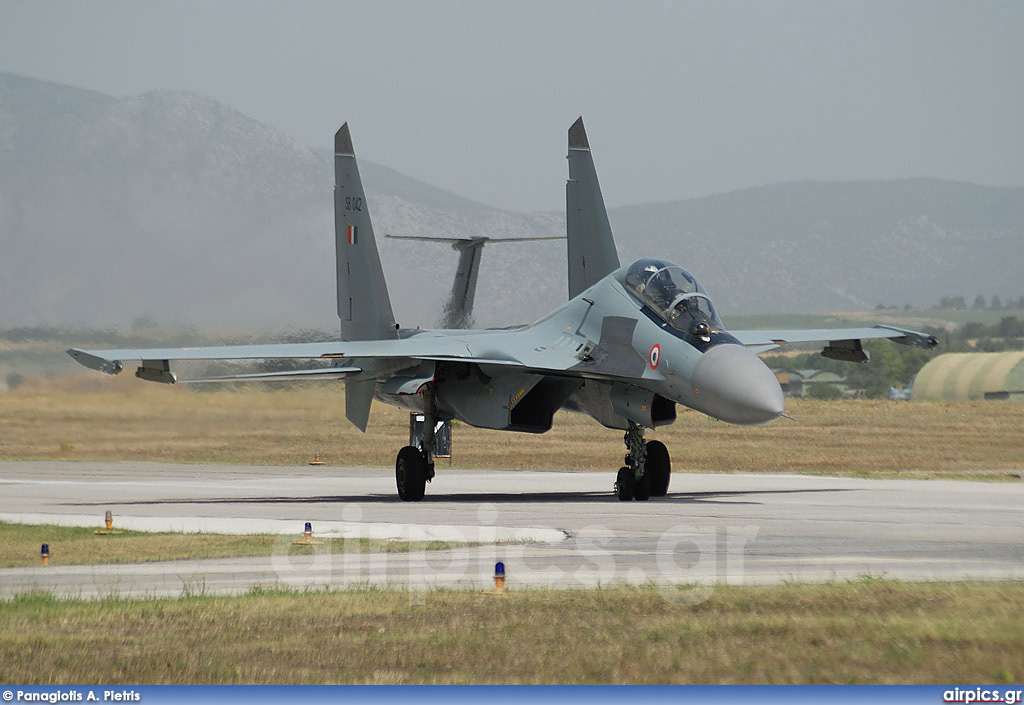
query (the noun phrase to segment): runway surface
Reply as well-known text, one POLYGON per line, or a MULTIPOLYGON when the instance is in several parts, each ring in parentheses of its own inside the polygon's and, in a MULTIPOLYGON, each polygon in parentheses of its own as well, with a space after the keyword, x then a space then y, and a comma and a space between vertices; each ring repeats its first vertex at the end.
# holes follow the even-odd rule
POLYGON ((698 600, 715 584, 771 584, 885 577, 898 580, 1024 579, 1024 482, 993 483, 868 480, 761 474, 732 475, 675 473, 668 497, 621 503, 611 495, 613 473, 448 470, 442 466, 421 503, 402 503, 396 497, 392 469, 333 467, 259 467, 138 463, 0 462, 0 521, 101 527, 105 511, 112 510, 117 528, 281 534, 280 550, 268 557, 135 564, 77 566, 62 564, 61 546, 53 545, 51 566, 0 569, 0 595, 10 596, 36 588, 72 596, 244 593, 252 587, 297 587, 395 585, 417 591, 442 586, 489 588, 496 560, 506 563, 509 589, 528 586, 574 587, 628 583, 662 585, 668 599, 698 600), (289 542, 300 537, 305 521, 312 522, 316 539, 337 541, 359 536, 404 539, 437 538, 483 545, 437 552, 286 555, 289 542))

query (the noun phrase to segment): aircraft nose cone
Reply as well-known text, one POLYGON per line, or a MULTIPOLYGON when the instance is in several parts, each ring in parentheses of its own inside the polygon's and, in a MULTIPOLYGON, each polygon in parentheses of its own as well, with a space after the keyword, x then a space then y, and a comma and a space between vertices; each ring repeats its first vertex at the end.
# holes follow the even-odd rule
POLYGON ((698 409, 727 422, 746 425, 764 424, 777 418, 785 409, 783 393, 775 376, 759 358, 741 345, 723 344, 712 347, 704 353, 694 367, 691 378, 694 398, 698 409))

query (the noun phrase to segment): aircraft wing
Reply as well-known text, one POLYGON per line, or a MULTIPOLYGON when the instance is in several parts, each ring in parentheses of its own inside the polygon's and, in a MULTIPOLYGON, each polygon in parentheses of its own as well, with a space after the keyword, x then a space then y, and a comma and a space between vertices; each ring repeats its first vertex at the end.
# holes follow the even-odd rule
POLYGON ((522 367, 523 363, 514 357, 496 352, 493 346, 488 346, 484 354, 473 350, 468 342, 453 337, 425 332, 402 339, 359 341, 332 341, 328 342, 168 348, 96 350, 69 349, 68 354, 83 366, 108 374, 119 374, 127 362, 140 361, 136 376, 151 381, 173 383, 177 381, 168 364, 173 361, 187 361, 302 360, 333 361, 336 366, 262 373, 222 376, 182 381, 213 381, 341 378, 363 372, 366 359, 402 360, 450 360, 522 367))
POLYGON ((756 353, 766 352, 788 344, 813 343, 827 343, 823 353, 826 357, 852 361, 866 361, 867 357, 862 348, 862 340, 888 339, 896 343, 927 349, 935 348, 939 341, 932 335, 894 327, 879 325, 868 328, 810 329, 802 330, 764 330, 728 331, 744 345, 756 353))

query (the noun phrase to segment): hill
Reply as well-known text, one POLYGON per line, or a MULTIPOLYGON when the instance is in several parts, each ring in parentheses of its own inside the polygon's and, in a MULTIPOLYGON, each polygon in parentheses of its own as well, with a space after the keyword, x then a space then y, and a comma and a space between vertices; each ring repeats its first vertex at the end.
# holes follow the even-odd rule
POLYGON ((616 209, 610 216, 617 233, 641 233, 653 251, 664 252, 695 271, 719 303, 719 308, 740 313, 792 313, 868 309, 880 304, 927 306, 951 295, 1017 298, 1024 293, 1024 279, 1019 262, 1024 261, 1024 189, 1007 189, 923 178, 891 181, 782 183, 687 201, 616 209))
MULTIPOLYGON (((0 328, 28 325, 124 325, 140 318, 238 330, 291 326, 336 329, 333 250, 333 156, 327 149, 313 150, 215 101, 187 93, 152 93, 123 99, 0 73, 0 309, 0 328)), ((360 162, 378 237, 387 232, 433 234, 545 234, 562 229, 560 214, 513 214, 466 200, 372 163, 360 162)), ((380 245, 397 313, 402 322, 432 324, 451 285, 455 255, 441 247, 383 241, 380 245)), ((509 247, 498 273, 529 270, 533 257, 564 259, 564 246, 540 244, 532 248, 509 247)), ((534 282, 515 294, 540 313, 564 295, 564 281, 534 282)), ((481 296, 507 299, 507 287, 518 287, 518 276, 481 284, 481 296)))
MULTIPOLYGON (((291 327, 335 330, 331 153, 311 148, 220 103, 194 94, 159 92, 122 98, 0 73, 0 329, 36 325, 123 326, 142 320, 250 332, 291 327)), ((930 305, 945 295, 1017 297, 1024 295, 1024 189, 1004 189, 927 179, 896 181, 777 184, 699 199, 613 209, 610 214, 623 261, 648 254, 671 259, 698 274, 724 313, 794 313, 905 304, 930 305)), ((383 240, 383 233, 516 235, 564 233, 563 213, 514 213, 474 202, 363 160, 361 166, 397 316, 403 325, 433 325, 451 284, 456 255, 442 246, 383 240)), ((482 326, 528 322, 565 299, 565 245, 557 242, 507 246, 484 254, 476 317, 482 326)))

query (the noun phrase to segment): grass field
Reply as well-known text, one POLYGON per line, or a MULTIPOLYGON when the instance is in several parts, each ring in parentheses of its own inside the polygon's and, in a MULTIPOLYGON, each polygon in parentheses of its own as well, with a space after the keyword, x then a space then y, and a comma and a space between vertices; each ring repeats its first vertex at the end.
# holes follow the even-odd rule
POLYGON ((0 522, 0 568, 40 565, 39 552, 42 544, 47 542, 56 553, 51 559, 55 565, 141 562, 253 556, 266 556, 285 549, 291 554, 322 552, 397 552, 447 549, 457 545, 439 541, 409 542, 362 538, 338 540, 314 538, 322 543, 317 546, 291 545, 290 541, 303 539, 300 535, 285 537, 274 535, 245 535, 185 534, 169 532, 153 532, 123 531, 115 535, 96 535, 94 529, 48 525, 21 525, 0 522))
MULTIPOLYGON (((0 398, 0 459, 120 460, 271 465, 304 465, 319 449, 328 465, 389 466, 408 435, 408 414, 376 403, 367 433, 361 433, 345 420, 343 386, 304 384, 272 390, 262 386, 211 390, 143 383, 126 374, 116 378, 90 376, 50 380, 30 380, 0 398)), ((737 427, 679 407, 678 422, 647 435, 665 441, 673 455, 673 471, 714 472, 757 471, 889 477, 943 477, 1013 480, 1024 470, 1024 404, 993 402, 961 403, 911 403, 865 400, 822 402, 789 400, 787 410, 797 422, 781 420, 764 427, 737 427)), ((481 430, 459 425, 454 430, 454 467, 611 471, 619 466, 624 449, 621 432, 605 429, 584 416, 558 413, 553 430, 542 436, 481 430)))
POLYGON ((497 597, 461 592, 431 592, 414 601, 404 592, 384 591, 291 594, 257 592, 240 598, 188 597, 168 600, 63 601, 47 595, 26 595, 0 604, 0 682, 34 684, 301 683, 1020 683, 1024 652, 1024 584, 911 585, 866 580, 860 583, 770 588, 718 587, 707 601, 692 607, 673 604, 656 590, 620 588, 591 591, 528 591, 497 597))
MULTIPOLYGON (((616 588, 593 591, 522 591, 500 599, 459 591, 430 592, 415 601, 405 592, 369 589, 344 592, 278 593, 257 590, 245 597, 184 596, 180 599, 76 601, 35 593, 0 603, 0 682, 18 683, 1014 683, 1024 677, 1024 584, 900 584, 867 578, 854 584, 716 588, 708 601, 691 607, 674 604, 655 589, 616 588)), ((328 465, 390 466, 407 433, 407 414, 376 404, 366 435, 345 422, 340 384, 211 391, 146 384, 125 375, 28 381, 0 398, 0 457, 9 459, 118 460, 303 465, 320 449, 328 465)), ((651 434, 670 445, 676 471, 754 471, 1018 481, 1024 466, 1024 403, 935 404, 858 401, 788 403, 795 419, 756 428, 735 427, 681 409, 677 424, 651 434)), ((455 467, 612 471, 623 454, 621 435, 580 416, 560 414, 552 431, 540 436, 483 431, 458 425, 455 430, 455 467)), ((280 537, 217 537, 134 534, 98 539, 88 529, 0 526, 0 566, 37 562, 41 530, 88 562, 266 553, 280 537)), ((390 550, 395 546, 360 545, 357 550, 390 550)))

